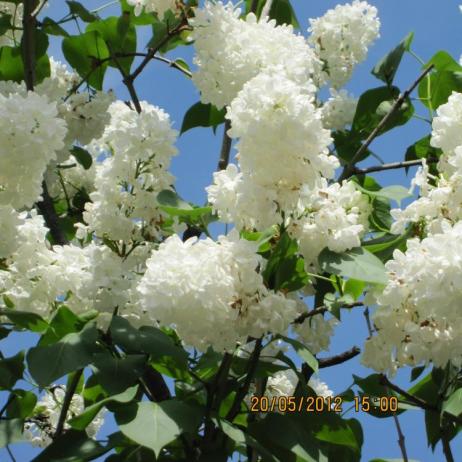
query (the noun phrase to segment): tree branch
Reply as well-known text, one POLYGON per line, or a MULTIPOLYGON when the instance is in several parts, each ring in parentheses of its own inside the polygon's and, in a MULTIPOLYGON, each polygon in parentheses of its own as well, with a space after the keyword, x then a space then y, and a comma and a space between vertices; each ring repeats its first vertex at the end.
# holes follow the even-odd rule
POLYGON ((81 377, 83 373, 83 369, 79 369, 74 375, 71 382, 67 388, 66 391, 58 421, 55 433, 53 437, 55 439, 59 437, 62 434, 68 411, 74 394, 76 390, 81 377))
POLYGON ((224 129, 222 145, 220 154, 220 158, 217 167, 217 171, 225 170, 229 162, 230 152, 232 144, 232 140, 226 132, 231 128, 231 122, 226 118, 224 125, 224 129))
MULTIPOLYGON (((352 174, 358 175, 369 174, 367 173, 377 172, 395 169, 406 168, 413 166, 417 166, 422 164, 423 158, 414 160, 384 164, 365 168, 358 168, 354 167, 352 174)), ((427 163, 434 163, 438 162, 438 159, 429 158, 431 159, 426 159, 427 163)))
POLYGON ((398 97, 393 106, 390 110, 382 119, 366 140, 356 152, 350 162, 345 166, 343 171, 338 180, 340 182, 348 178, 354 174, 354 166, 368 148, 372 141, 377 137, 388 122, 395 114, 424 77, 435 67, 432 63, 430 66, 425 69, 408 89, 398 97))
MULTIPOLYGON (((319 307, 314 309, 301 314, 301 315, 296 318, 292 323, 295 324, 302 324, 306 319, 329 311, 329 310, 330 309, 325 306, 321 306, 319 307)), ((364 306, 364 302, 353 302, 355 303, 341 305, 341 308, 351 308, 364 306)))
POLYGON ((318 359, 319 368, 325 368, 341 364, 355 357, 360 354, 360 350, 356 345, 349 350, 345 351, 345 352, 338 355, 327 358, 318 359))
POLYGON ((237 393, 230 409, 226 416, 226 419, 231 422, 233 421, 236 416, 239 412, 241 404, 248 392, 257 368, 260 356, 262 349, 262 339, 260 338, 255 341, 255 347, 249 359, 249 363, 247 372, 244 383, 237 393))
MULTIPOLYGON (((36 63, 35 54, 35 41, 36 19, 34 15, 34 0, 24 0, 22 49, 24 66, 24 78, 27 90, 33 92, 35 81, 35 67, 36 63)), ((68 243, 66 238, 59 225, 59 220, 54 208, 53 202, 48 192, 46 181, 42 181, 42 201, 37 203, 37 207, 43 216, 46 224, 49 229, 55 243, 60 245, 64 245, 68 243)))

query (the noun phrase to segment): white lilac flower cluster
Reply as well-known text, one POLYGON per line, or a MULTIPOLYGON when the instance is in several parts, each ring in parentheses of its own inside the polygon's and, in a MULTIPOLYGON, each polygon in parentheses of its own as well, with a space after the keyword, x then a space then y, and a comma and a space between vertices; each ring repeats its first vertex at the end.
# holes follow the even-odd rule
POLYGON ((322 118, 324 127, 331 130, 342 130, 351 125, 353 121, 356 110, 358 99, 353 97, 345 90, 336 91, 335 89, 331 89, 331 95, 322 107, 322 118))
POLYGON ((161 20, 163 18, 168 10, 175 11, 178 9, 178 0, 127 0, 127 4, 134 7, 134 11, 135 15, 139 16, 143 11, 143 9, 145 13, 155 12, 161 20))
POLYGON ((441 233, 432 234, 421 241, 416 238, 407 241, 407 249, 405 253, 395 249, 393 259, 386 263, 389 279, 384 291, 376 298, 379 306, 372 320, 378 331, 377 335, 367 340, 362 360, 365 365, 380 371, 388 371, 393 374, 401 366, 433 363, 436 367, 443 367, 450 361, 457 367, 462 366, 462 328, 459 309, 462 292, 462 221, 452 226, 444 224, 441 233))
POLYGON ((293 300, 266 288, 261 273, 264 261, 257 253, 258 244, 239 238, 237 231, 227 236, 220 236, 216 242, 208 238, 204 240, 191 238, 184 242, 176 235, 170 237, 160 245, 158 250, 153 252, 146 264, 147 269, 138 287, 140 294, 140 304, 146 315, 154 322, 175 327, 181 338, 188 344, 204 352, 211 345, 215 350, 233 349, 237 342, 245 341, 248 336, 258 338, 268 332, 285 333, 290 323, 297 315, 297 303, 293 300))
POLYGON ((419 223, 427 233, 441 233, 445 224, 453 224, 462 219, 462 137, 460 128, 462 124, 462 94, 454 92, 449 98, 448 102, 437 109, 437 115, 433 120, 433 127, 431 139, 431 145, 442 149, 443 153, 438 163, 439 176, 435 178, 428 173, 428 168, 425 161, 413 180, 413 186, 419 186, 420 197, 403 210, 394 208, 391 212, 395 220, 391 230, 397 234, 402 233, 408 223, 419 223))
POLYGON ((46 96, 42 96, 36 93, 30 92, 24 95, 17 93, 12 93, 7 96, 0 94, 0 137, 2 141, 0 145, 0 204, 5 205, 9 204, 18 209, 25 207, 31 207, 40 197, 42 189, 42 179, 48 164, 57 157, 57 152, 65 146, 63 140, 67 131, 65 121, 59 117, 55 102, 50 102, 46 96))
POLYGON ((341 252, 361 245, 360 239, 368 228, 368 218, 371 211, 371 206, 367 197, 357 190, 352 182, 336 183, 329 185, 326 180, 322 179, 317 187, 312 190, 305 189, 302 193, 300 202, 303 212, 293 220, 289 228, 289 233, 298 240, 301 253, 304 257, 306 265, 312 265, 316 266, 317 258, 324 247, 336 252, 341 252))
MULTIPOLYGON (((298 378, 296 374, 291 368, 287 370, 278 372, 269 378, 266 385, 265 394, 270 400, 273 398, 286 397, 293 396, 298 382, 298 378)), ((325 398, 332 397, 333 395, 333 391, 329 389, 328 385, 313 375, 308 382, 308 386, 313 389, 317 396, 325 398)))
POLYGON ((432 363, 438 367, 443 367, 450 361, 459 368, 462 363, 462 345, 460 341, 462 333, 459 311, 462 252, 462 138, 460 128, 462 121, 462 93, 453 93, 446 104, 440 106, 433 121, 431 145, 442 149, 443 153, 438 164, 439 175, 435 177, 429 174, 426 162, 414 177, 412 188, 419 187, 420 197, 403 210, 396 209, 391 212, 396 221, 391 228, 394 233, 401 233, 409 223, 413 223, 420 237, 407 241, 407 249, 405 253, 398 250, 394 251, 393 259, 387 262, 388 282, 382 294, 377 296, 378 308, 373 318, 378 334, 366 342, 363 363, 377 370, 395 372, 400 366, 432 363))
MULTIPOLYGON (((45 391, 45 395, 38 401, 34 410, 33 417, 24 425, 24 437, 31 442, 33 446, 44 448, 51 444, 57 427, 66 392, 66 387, 62 385, 56 385, 45 391)), ((66 420, 63 426, 65 430, 70 428, 68 421, 74 417, 81 414, 84 409, 84 399, 80 394, 75 393, 72 398, 69 407, 66 420)), ((103 408, 85 429, 87 435, 91 438, 95 438, 100 429, 104 423, 104 419, 105 409, 103 408)))
POLYGON ((334 88, 340 88, 349 80, 355 66, 364 60, 369 47, 379 35, 380 22, 377 16, 377 9, 364 1, 355 0, 352 4, 339 5, 327 12, 322 18, 310 19, 310 34, 309 41, 323 62, 325 71, 329 80, 334 88))
POLYGON ((245 84, 260 73, 269 71, 284 73, 289 79, 313 92, 315 88, 307 83, 313 77, 317 78, 321 72, 321 63, 302 36, 294 34, 292 25, 277 26, 275 21, 264 17, 259 22, 253 12, 244 19, 240 19, 241 11, 231 3, 213 2, 207 1, 202 9, 196 10, 196 16, 190 23, 195 27, 192 34, 197 52, 194 61, 199 68, 193 75, 193 81, 201 93, 201 98, 204 103, 211 103, 220 109, 231 103, 245 84))
POLYGON ((50 315, 57 301, 65 299, 68 307, 78 314, 95 308, 100 314, 98 321, 101 326, 105 325, 114 309, 118 307, 122 316, 128 317, 136 322, 140 319, 140 313, 136 306, 138 297, 135 288, 140 278, 138 273, 144 270, 144 264, 151 248, 146 245, 137 247, 128 258, 121 258, 108 247, 92 243, 83 248, 74 244, 50 247, 45 236, 48 232, 40 215, 24 212, 16 216, 11 210, 0 208, 2 215, 1 229, 8 232, 7 239, 0 245, 0 258, 4 258, 8 269, 0 269, 0 306, 6 307, 5 299, 13 303, 16 309, 35 312, 45 317, 50 315))
POLYGON ((86 230, 94 232, 98 237, 106 237, 115 241, 133 242, 145 239, 154 240, 160 236, 160 229, 166 215, 156 206, 158 192, 172 187, 175 178, 168 172, 171 158, 177 151, 173 144, 176 138, 176 132, 171 127, 169 116, 161 109, 142 102, 142 110, 139 114, 122 102, 115 102, 110 106, 111 120, 99 142, 109 154, 102 162, 97 164, 95 178, 95 190, 90 194, 91 202, 86 202, 86 209, 83 215, 87 227, 78 229, 81 237, 86 230))

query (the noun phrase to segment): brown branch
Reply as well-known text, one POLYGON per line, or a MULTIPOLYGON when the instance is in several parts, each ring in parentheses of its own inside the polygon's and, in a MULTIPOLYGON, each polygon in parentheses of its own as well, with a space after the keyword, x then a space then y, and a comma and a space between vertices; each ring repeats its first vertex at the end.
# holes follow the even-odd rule
POLYGON ((55 439, 59 437, 62 434, 66 420, 68 411, 73 397, 75 393, 81 377, 83 373, 83 369, 78 369, 75 373, 69 386, 67 387, 58 421, 55 433, 53 437, 55 439))
POLYGON ((455 461, 450 445, 450 441, 447 434, 446 433, 446 429, 443 429, 441 436, 442 445, 444 454, 447 462, 455 462, 455 461))
POLYGON ((226 132, 231 128, 231 122, 226 118, 224 125, 224 129, 222 145, 220 154, 220 158, 217 167, 217 171, 225 170, 229 162, 230 152, 232 144, 232 140, 226 132))
POLYGON ((360 354, 360 350, 356 345, 349 350, 345 351, 345 352, 338 355, 327 358, 318 359, 319 368, 324 368, 331 367, 336 365, 341 364, 355 357, 360 354))
MULTIPOLYGON (((321 306, 319 307, 314 309, 310 311, 303 313, 295 319, 292 323, 295 324, 301 324, 308 318, 315 316, 319 314, 324 314, 324 313, 329 311, 329 308, 325 306, 321 306)), ((341 308, 351 308, 364 306, 364 302, 353 302, 355 303, 341 305, 341 308)))
MULTIPOLYGON (((370 173, 403 168, 408 168, 412 166, 417 166, 422 164, 423 158, 414 160, 399 162, 390 163, 381 165, 373 166, 365 168, 358 168, 354 167, 352 174, 358 175, 362 175, 370 173)), ((431 159, 426 159, 427 163, 433 163, 438 162, 438 159, 429 158, 431 159)))
POLYGON ((380 378, 380 383, 385 386, 393 390, 401 395, 405 398, 410 402, 425 410, 434 410, 438 409, 434 406, 402 389, 398 386, 391 382, 386 375, 382 374, 380 378))
POLYGON ((226 416, 226 420, 232 422, 236 416, 239 412, 241 404, 248 392, 256 371, 260 357, 262 349, 262 338, 255 340, 255 346, 253 351, 249 359, 249 363, 248 368, 244 382, 242 386, 237 392, 235 398, 231 407, 226 416))
MULTIPOLYGON (((35 67, 36 63, 35 50, 35 40, 36 20, 33 15, 34 11, 34 0, 24 0, 23 27, 22 49, 24 66, 24 80, 28 91, 33 91, 35 82, 35 67)), ((46 224, 49 229, 55 243, 60 245, 64 245, 68 243, 66 238, 59 225, 59 220, 53 205, 53 201, 48 192, 46 181, 42 181, 42 201, 37 203, 37 207, 43 216, 46 224)))
POLYGON ((366 151, 372 142, 380 133, 389 121, 401 107, 405 101, 425 76, 433 69, 434 65, 432 64, 424 70, 412 85, 403 93, 399 96, 390 110, 382 119, 366 140, 356 152, 351 160, 344 168, 342 173, 339 178, 339 182, 350 177, 354 174, 354 167, 356 163, 366 151))

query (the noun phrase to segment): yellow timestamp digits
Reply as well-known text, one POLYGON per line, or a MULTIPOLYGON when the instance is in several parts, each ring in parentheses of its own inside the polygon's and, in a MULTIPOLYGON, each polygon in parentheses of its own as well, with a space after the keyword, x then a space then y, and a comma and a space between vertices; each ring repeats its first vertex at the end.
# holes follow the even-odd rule
POLYGON ((360 397, 356 396, 354 398, 354 408, 356 412, 370 412, 372 407, 375 411, 383 412, 396 412, 398 409, 398 399, 393 396, 371 397, 364 395, 360 397))

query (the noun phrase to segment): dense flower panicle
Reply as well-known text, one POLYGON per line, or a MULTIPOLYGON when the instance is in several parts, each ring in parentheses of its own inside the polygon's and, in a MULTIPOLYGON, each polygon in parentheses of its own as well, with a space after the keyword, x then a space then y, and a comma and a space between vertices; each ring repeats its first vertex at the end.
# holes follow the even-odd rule
POLYGON ((234 223, 238 229, 265 229, 277 223, 281 220, 281 216, 278 212, 278 194, 276 190, 260 186, 252 177, 239 172, 237 166, 233 164, 229 164, 225 170, 218 171, 213 174, 214 183, 206 188, 209 202, 217 213, 221 221, 227 223, 234 223))
POLYGON ((462 126, 462 94, 453 92, 447 103, 440 106, 437 111, 437 116, 433 119, 432 128, 431 145, 442 149, 443 153, 439 159, 438 166, 439 176, 436 178, 429 174, 429 170, 424 158, 422 167, 418 169, 415 177, 412 181, 412 189, 419 187, 419 198, 408 205, 404 210, 395 209, 390 212, 395 220, 391 230, 396 234, 402 233, 408 223, 419 223, 427 233, 442 233, 444 224, 454 224, 462 219, 462 139, 460 127, 462 126))
POLYGON ((175 178, 167 171, 172 156, 177 152, 174 146, 176 131, 171 128, 169 116, 161 109, 142 102, 143 111, 139 114, 131 109, 122 102, 115 102, 110 106, 111 120, 99 142, 111 154, 96 166, 95 191, 90 194, 92 202, 86 204, 86 210, 83 215, 90 231, 94 231, 97 236, 126 241, 139 240, 142 236, 151 240, 159 236, 159 228, 163 220, 164 214, 156 205, 158 192, 171 188, 175 178))
POLYGON ((306 90, 281 74, 269 74, 261 73, 245 84, 242 90, 228 108, 227 117, 231 122, 230 136, 240 138, 237 147, 239 152, 238 156, 241 169, 244 173, 251 174, 260 185, 274 187, 283 184, 287 189, 298 188, 303 184, 314 185, 320 176, 331 178, 339 161, 328 153, 328 146, 332 141, 329 131, 322 127, 321 111, 315 108, 306 90))
POLYGON ((437 115, 433 118, 432 125, 432 130, 431 145, 438 148, 441 148, 446 155, 450 156, 454 154, 457 147, 462 146, 462 131, 460 128, 462 125, 462 93, 453 92, 449 98, 446 104, 440 105, 437 110, 437 115))
POLYGON ((361 245, 361 237, 368 231, 368 219, 371 209, 368 198, 357 190, 353 182, 345 182, 341 185, 337 183, 328 185, 326 180, 322 179, 314 190, 306 189, 302 192, 300 203, 301 214, 298 218, 294 219, 289 229, 290 234, 298 240, 301 253, 304 257, 306 266, 316 265, 317 259, 322 249, 326 247, 335 252, 342 252, 361 245))
POLYGON ((311 34, 308 41, 313 45, 318 55, 325 65, 325 70, 333 88, 340 88, 349 80, 355 66, 366 58, 368 47, 379 37, 380 22, 377 16, 377 9, 364 1, 355 0, 352 4, 338 5, 333 9, 328 10, 324 16, 316 19, 310 19, 310 26, 308 30, 311 34))
MULTIPOLYGON (((298 382, 298 378, 296 374, 292 369, 289 369, 284 371, 280 371, 269 377, 266 385, 265 394, 270 400, 274 397, 276 398, 294 396, 295 390, 298 382)), ((325 398, 333 396, 333 391, 329 389, 328 385, 315 376, 312 376, 307 385, 312 388, 316 395, 325 398)))
MULTIPOLYGON (((36 412, 32 421, 25 424, 24 433, 25 438, 31 442, 33 446, 44 448, 52 443, 55 434, 64 400, 66 391, 65 385, 56 385, 45 391, 45 395, 37 402, 34 412, 36 412)), ((84 411, 85 407, 84 399, 82 395, 74 393, 70 403, 64 427, 65 430, 70 429, 69 420, 79 415, 84 411)), ((104 423, 104 419, 105 409, 103 408, 85 429, 87 436, 94 439, 104 423)))
POLYGON ((12 254, 17 248, 19 244, 18 237, 18 227, 22 221, 18 213, 9 205, 0 205, 0 260, 5 258, 12 254))
POLYGON ((178 0, 127 0, 127 4, 135 7, 134 11, 135 15, 139 16, 143 10, 147 13, 153 12, 157 13, 158 16, 161 20, 165 15, 168 10, 177 11, 178 0))
POLYGON ((280 294, 270 291, 264 286, 262 277, 257 269, 263 265, 263 260, 257 253, 257 243, 239 239, 237 233, 233 232, 228 237, 220 236, 217 243, 210 239, 200 240, 192 238, 183 243, 178 236, 173 236, 164 241, 147 262, 147 269, 138 288, 141 295, 140 303, 147 316, 163 325, 175 327, 184 342, 204 352, 211 345, 215 350, 232 349, 238 341, 244 341, 248 336, 259 337, 269 331, 282 333, 286 331, 290 323, 297 316, 296 303, 280 294))
POLYGON ((356 110, 358 99, 353 97, 345 90, 337 91, 333 89, 331 91, 331 97, 322 105, 322 118, 324 127, 331 130, 342 130, 351 125, 353 121, 356 110))
POLYGON ((42 189, 41 185, 46 168, 49 162, 56 158, 57 152, 64 147, 64 138, 66 134, 66 123, 59 117, 55 102, 50 102, 47 97, 30 92, 25 95, 14 93, 5 96, 0 93, 0 137, 2 141, 0 145, 0 205, 11 204, 14 208, 31 207, 40 197, 42 189))
POLYGON ((298 339, 306 345, 313 354, 316 354, 322 351, 326 351, 329 350, 331 338, 334 332, 334 329, 338 323, 337 319, 333 318, 327 319, 326 320, 322 314, 317 314, 317 315, 306 318, 302 324, 294 324, 293 329, 298 339))
POLYGON ((198 68, 193 75, 193 81, 201 93, 202 102, 214 104, 217 108, 221 108, 231 103, 245 83, 261 72, 279 70, 287 75, 290 79, 314 93, 316 89, 310 81, 313 77, 317 79, 321 72, 321 64, 302 36, 294 34, 292 26, 286 25, 277 26, 275 21, 262 18, 258 21, 252 12, 244 19, 240 19, 241 11, 230 2, 225 5, 221 2, 213 2, 207 1, 203 8, 196 10, 196 17, 191 20, 194 30, 192 34, 195 43, 196 55, 194 61, 198 68))
POLYGON ((437 367, 444 367, 449 361, 457 367, 462 365, 462 327, 460 321, 460 301, 462 293, 462 221, 451 227, 445 223, 442 233, 432 235, 422 240, 414 239, 407 240, 407 249, 405 253, 395 250, 392 260, 387 262, 388 282, 382 294, 377 297, 378 308, 373 317, 373 321, 378 331, 377 335, 367 340, 362 361, 365 365, 377 370, 395 372, 398 367, 432 363, 437 367))

